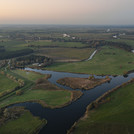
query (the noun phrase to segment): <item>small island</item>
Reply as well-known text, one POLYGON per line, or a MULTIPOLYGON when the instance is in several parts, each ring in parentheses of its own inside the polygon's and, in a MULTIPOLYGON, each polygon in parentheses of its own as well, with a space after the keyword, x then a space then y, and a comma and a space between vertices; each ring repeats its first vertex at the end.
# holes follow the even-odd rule
POLYGON ((72 88, 73 89, 81 89, 88 90, 93 88, 97 86, 107 82, 111 80, 107 75, 105 78, 101 79, 95 78, 93 75, 88 78, 77 78, 67 77, 57 80, 57 84, 58 82, 59 84, 67 86, 72 88))

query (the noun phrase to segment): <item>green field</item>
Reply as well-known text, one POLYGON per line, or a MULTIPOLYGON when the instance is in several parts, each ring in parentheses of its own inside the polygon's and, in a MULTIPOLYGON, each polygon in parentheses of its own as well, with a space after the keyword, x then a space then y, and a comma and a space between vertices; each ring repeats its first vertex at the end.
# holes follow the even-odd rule
POLYGON ((101 33, 105 31, 102 30, 101 32, 99 31, 94 31, 94 33, 75 33, 71 34, 72 36, 79 37, 83 39, 87 39, 96 40, 100 39, 103 40, 112 38, 113 33, 101 33))
POLYGON ((9 90, 7 91, 13 90, 16 86, 20 85, 19 84, 8 78, 4 75, 0 74, 0 93, 4 91, 5 91, 9 90))
POLYGON ((58 42, 54 42, 47 40, 40 40, 42 41, 37 41, 28 43, 28 45, 38 46, 43 47, 47 46, 51 47, 55 46, 60 47, 84 47, 88 45, 78 42, 60 42, 56 41, 58 42))
POLYGON ((76 129, 74 130, 73 134, 133 134, 134 132, 134 83, 133 83, 119 89, 108 96, 110 99, 110 101, 106 103, 99 106, 99 107, 88 112, 88 114, 87 118, 84 119, 79 121, 76 125, 76 129))
POLYGON ((1 40, 0 42, 0 46, 4 46, 7 51, 13 51, 23 49, 27 47, 27 45, 25 41, 12 40, 8 40, 3 42, 1 40))
POLYGON ((80 73, 95 74, 100 75, 104 74, 119 75, 130 70, 134 70, 134 54, 121 49, 116 48, 111 46, 105 46, 98 50, 98 51, 95 56, 94 56, 92 60, 88 61, 79 62, 73 63, 57 63, 50 66, 44 69, 46 69, 56 71, 60 71, 71 72, 80 73))
POLYGON ((46 121, 45 120, 41 120, 37 117, 34 117, 29 111, 25 111, 19 118, 14 120, 10 120, 0 127, 0 133, 3 134, 31 134, 36 133, 36 131, 40 129, 40 128, 46 124, 46 121))
POLYGON ((33 82, 40 78, 44 77, 47 75, 43 75, 39 73, 35 73, 28 71, 27 71, 16 69, 17 70, 13 70, 12 72, 19 75, 24 78, 28 80, 33 81, 33 82))
POLYGON ((0 106, 3 107, 7 105, 9 105, 15 103, 25 102, 30 101, 38 102, 43 101, 45 105, 42 106, 56 107, 64 105, 66 103, 70 102, 71 100, 71 92, 67 91, 50 91, 52 90, 48 91, 46 86, 46 90, 39 90, 41 89, 33 90, 28 90, 24 92, 21 96, 13 96, 4 100, 5 101, 0 102, 0 106))
POLYGON ((0 107, 5 107, 3 106, 9 105, 15 103, 24 102, 29 101, 42 102, 43 106, 56 107, 63 106, 63 105, 68 103, 72 101, 71 92, 63 89, 61 89, 47 81, 48 80, 44 80, 44 83, 36 87, 35 81, 40 78, 43 78, 47 75, 43 75, 38 73, 32 72, 28 72, 21 70, 15 70, 11 72, 9 72, 13 75, 17 77, 19 76, 22 80, 23 78, 25 82, 25 86, 22 88, 23 94, 19 96, 18 96, 15 94, 8 97, 7 97, 1 101, 0 102, 0 107))
POLYGON ((42 48, 42 50, 41 48, 37 54, 39 55, 43 55, 48 56, 54 59, 55 60, 65 60, 63 61, 70 60, 74 60, 72 59, 77 60, 81 60, 89 58, 89 57, 94 50, 93 48, 80 48, 82 49, 74 48, 42 48))
POLYGON ((113 39, 115 40, 111 40, 109 41, 117 42, 121 42, 125 43, 130 46, 134 49, 134 40, 121 39, 115 39, 117 40, 113 39))

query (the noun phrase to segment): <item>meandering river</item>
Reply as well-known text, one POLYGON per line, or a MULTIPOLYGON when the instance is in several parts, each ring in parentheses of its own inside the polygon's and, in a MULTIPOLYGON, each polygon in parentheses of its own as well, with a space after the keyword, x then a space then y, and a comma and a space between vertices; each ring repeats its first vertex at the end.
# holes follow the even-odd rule
MULTIPOLYGON (((86 91, 81 91, 83 92, 83 96, 79 99, 69 105, 62 108, 55 109, 45 108, 40 105, 41 104, 29 102, 25 103, 15 104, 15 106, 24 106, 29 110, 30 110, 33 115, 38 116, 42 119, 44 118, 48 121, 47 125, 43 128, 41 129, 40 134, 66 134, 67 130, 72 126, 74 122, 78 120, 79 118, 83 116, 86 110, 86 108, 89 104, 90 103, 95 100, 107 91, 133 78, 134 78, 134 73, 132 73, 127 76, 129 77, 118 76, 116 77, 110 76, 111 80, 108 84, 108 82, 94 88, 90 90, 86 91)), ((65 89, 72 90, 74 90, 70 88, 65 86, 59 85, 56 81, 61 78, 68 77, 77 77, 86 78, 90 76, 86 74, 79 74, 60 72, 49 71, 43 70, 39 70, 35 69, 25 68, 25 70, 29 70, 42 73, 43 74, 51 74, 52 76, 49 80, 51 83, 56 84, 56 85, 65 89)), ((105 77, 99 76, 95 76, 95 78, 103 78, 105 77)))

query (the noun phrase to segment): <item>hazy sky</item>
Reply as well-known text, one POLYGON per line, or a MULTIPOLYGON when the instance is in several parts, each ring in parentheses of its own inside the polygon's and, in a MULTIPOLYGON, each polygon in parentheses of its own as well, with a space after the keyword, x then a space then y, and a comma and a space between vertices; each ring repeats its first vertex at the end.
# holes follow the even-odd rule
POLYGON ((119 24, 123 25, 134 24, 134 0, 0 0, 0 24, 96 24, 103 24, 101 25, 110 24, 114 24, 118 25, 119 24))

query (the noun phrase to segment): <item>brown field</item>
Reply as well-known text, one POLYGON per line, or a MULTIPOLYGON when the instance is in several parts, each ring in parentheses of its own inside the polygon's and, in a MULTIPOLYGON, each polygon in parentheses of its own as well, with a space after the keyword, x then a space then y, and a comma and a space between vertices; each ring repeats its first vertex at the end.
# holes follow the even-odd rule
POLYGON ((110 78, 99 79, 93 78, 94 79, 88 78, 75 78, 68 77, 60 79, 57 81, 57 82, 62 85, 65 85, 70 87, 74 89, 83 89, 88 90, 97 86, 106 82, 110 81, 110 78))
POLYGON ((83 60, 89 58, 91 54, 94 50, 93 48, 41 48, 37 54, 47 56, 52 58, 57 61, 65 61, 63 62, 72 61, 78 61, 83 60))

